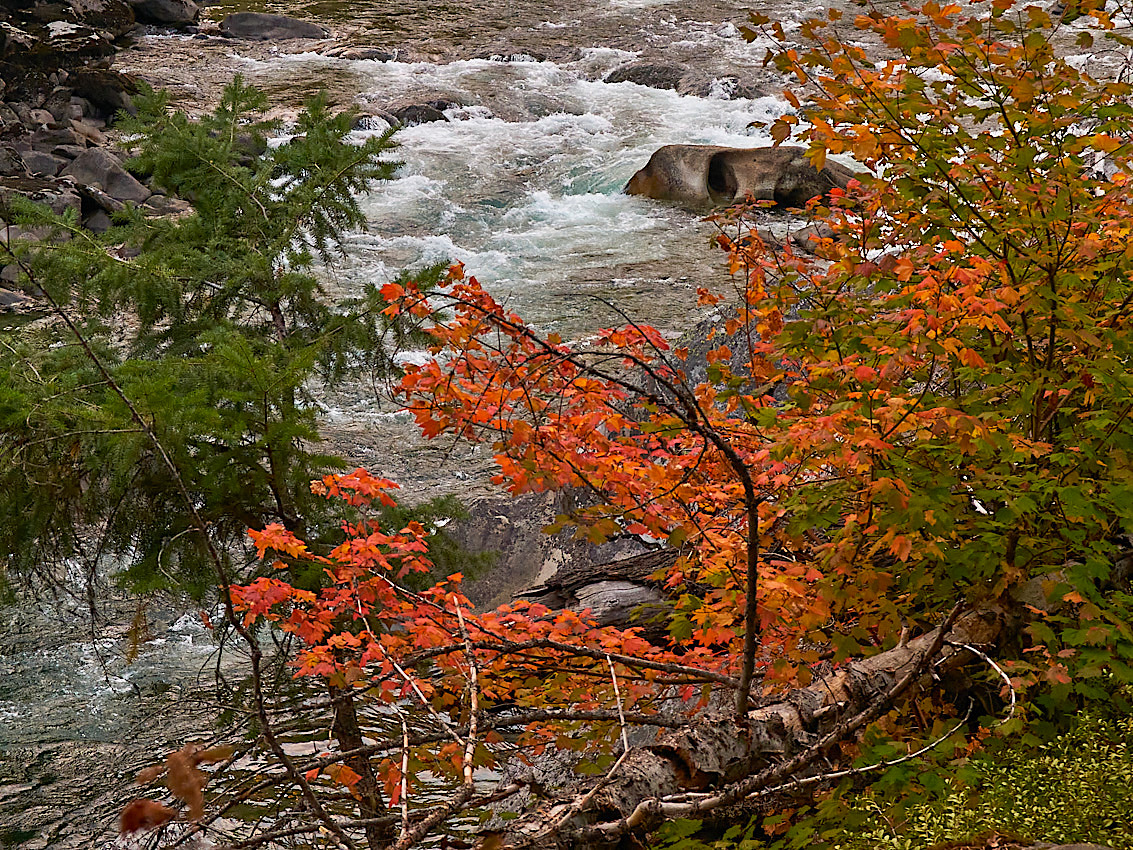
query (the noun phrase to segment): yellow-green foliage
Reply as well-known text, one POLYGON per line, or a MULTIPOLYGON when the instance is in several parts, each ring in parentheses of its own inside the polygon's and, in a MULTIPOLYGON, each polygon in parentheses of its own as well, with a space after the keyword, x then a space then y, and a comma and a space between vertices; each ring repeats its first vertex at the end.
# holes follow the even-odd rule
POLYGON ((1133 718, 1127 717, 1110 722, 1086 714, 1074 730, 1033 751, 1008 751, 994 758, 973 759, 954 779, 949 790, 937 799, 908 809, 900 821, 893 820, 888 810, 890 804, 880 795, 869 794, 854 807, 872 814, 865 825, 833 843, 840 850, 911 850, 945 842, 963 840, 992 831, 1014 834, 1034 840, 1058 843, 1094 842, 1120 850, 1133 847, 1133 718))
POLYGON ((755 818, 744 827, 732 827, 722 838, 706 839, 695 821, 678 821, 663 828, 653 841, 655 850, 789 850, 806 847, 836 850, 919 850, 951 842, 964 842, 997 833, 1036 842, 1100 844, 1118 850, 1133 850, 1133 717, 1105 718, 1097 713, 1084 713, 1071 730, 1048 743, 1035 747, 1020 746, 993 754, 981 754, 956 767, 944 786, 926 798, 903 794, 900 787, 886 781, 857 793, 847 792, 842 807, 832 800, 819 807, 821 813, 801 820, 775 840, 764 831, 780 818, 755 818))

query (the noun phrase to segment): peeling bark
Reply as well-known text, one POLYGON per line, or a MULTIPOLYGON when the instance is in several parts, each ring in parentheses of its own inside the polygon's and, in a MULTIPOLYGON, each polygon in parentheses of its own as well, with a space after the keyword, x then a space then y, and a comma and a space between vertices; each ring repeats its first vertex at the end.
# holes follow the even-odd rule
MULTIPOLYGON (((539 788, 548 797, 498 830, 482 834, 479 848, 601 848, 623 846, 623 839, 643 833, 667 817, 695 816, 739 802, 761 789, 806 775, 841 734, 848 737, 884 711, 901 690, 935 671, 957 667, 972 660, 969 653, 943 643, 995 645, 1008 620, 1003 610, 980 610, 958 618, 945 635, 940 628, 870 658, 845 664, 828 676, 789 693, 778 702, 749 710, 741 721, 727 710, 709 711, 694 718, 684 728, 664 730, 654 741, 631 747, 615 773, 595 792, 594 781, 555 791, 539 788)), ((534 802, 531 794, 512 799, 534 802)))

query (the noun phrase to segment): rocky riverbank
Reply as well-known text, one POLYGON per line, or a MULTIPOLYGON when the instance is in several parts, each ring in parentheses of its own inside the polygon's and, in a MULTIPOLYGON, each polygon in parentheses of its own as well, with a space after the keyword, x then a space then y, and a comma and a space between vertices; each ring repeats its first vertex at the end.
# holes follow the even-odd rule
MULTIPOLYGON (((113 69, 114 55, 143 22, 181 26, 193 24, 200 10, 189 0, 76 0, 55 4, 7 0, 0 8, 0 186, 0 238, 8 243, 42 236, 5 222, 6 208, 14 196, 46 204, 57 213, 74 209, 85 227, 97 233, 111 228, 111 215, 129 203, 141 205, 152 215, 168 214, 178 203, 150 190, 122 168, 123 154, 113 146, 106 132, 118 112, 135 112, 132 97, 138 90, 136 80, 113 69)), ((26 311, 38 308, 33 291, 14 262, 0 267, 0 311, 26 311)))

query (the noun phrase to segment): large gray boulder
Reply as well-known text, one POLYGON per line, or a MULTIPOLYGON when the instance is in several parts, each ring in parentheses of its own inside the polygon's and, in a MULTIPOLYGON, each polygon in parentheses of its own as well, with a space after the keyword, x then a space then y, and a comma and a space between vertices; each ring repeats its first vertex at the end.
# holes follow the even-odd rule
POLYGON ((151 191, 126 171, 116 157, 104 149, 92 147, 79 156, 62 171, 61 176, 71 176, 80 186, 95 186, 117 201, 141 204, 151 195, 151 191))
POLYGON ((192 0, 128 0, 138 20, 156 24, 181 26, 195 23, 199 17, 200 9, 197 3, 192 0))
POLYGON ((281 15, 251 12, 242 12, 229 15, 220 24, 220 32, 227 37, 251 40, 272 41, 291 39, 324 39, 329 35, 328 31, 312 23, 281 15))
POLYGON ((646 166, 634 174, 625 188, 626 193, 676 202, 689 207, 700 208, 729 205, 749 196, 756 200, 769 200, 782 207, 801 208, 812 198, 823 194, 834 188, 844 188, 855 173, 844 166, 829 161, 821 171, 816 170, 805 157, 805 149, 798 147, 770 147, 746 149, 703 145, 669 145, 656 150, 646 166))

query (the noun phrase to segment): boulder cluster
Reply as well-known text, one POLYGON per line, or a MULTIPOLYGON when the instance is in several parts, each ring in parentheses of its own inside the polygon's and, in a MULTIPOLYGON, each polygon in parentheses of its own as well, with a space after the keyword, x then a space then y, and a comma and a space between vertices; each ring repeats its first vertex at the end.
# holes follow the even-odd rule
MULTIPOLYGON (((139 22, 172 27, 195 23, 200 12, 193 0, 68 0, 45 4, 32 0, 4 0, 0 5, 0 242, 39 237, 37 233, 24 231, 4 221, 5 209, 15 195, 45 203, 58 213, 70 207, 77 211, 85 227, 100 233, 111 227, 110 215, 129 203, 143 205, 155 214, 164 214, 183 203, 157 195, 123 168, 124 155, 113 148, 103 131, 120 111, 135 112, 132 96, 138 92, 136 80, 111 68, 117 45, 134 31, 139 22)), ((15 263, 0 266, 0 311, 34 308, 34 300, 17 291, 19 271, 15 263)))

